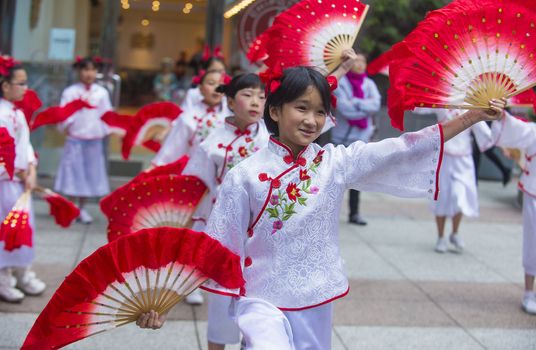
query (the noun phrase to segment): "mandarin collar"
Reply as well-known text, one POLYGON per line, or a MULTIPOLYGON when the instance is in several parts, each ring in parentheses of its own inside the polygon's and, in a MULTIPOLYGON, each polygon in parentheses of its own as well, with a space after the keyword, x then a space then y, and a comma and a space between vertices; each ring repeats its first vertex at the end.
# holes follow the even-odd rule
POLYGON ((268 149, 273 153, 281 157, 283 161, 287 164, 297 164, 301 166, 306 166, 307 160, 311 159, 315 155, 312 144, 310 144, 303 149, 295 158, 290 148, 272 136, 270 136, 270 141, 268 145, 268 149))
POLYGON ((225 128, 230 131, 237 135, 254 135, 258 133, 259 127, 259 123, 258 121, 247 125, 246 130, 242 131, 234 124, 229 120, 233 117, 229 117, 225 118, 225 128))

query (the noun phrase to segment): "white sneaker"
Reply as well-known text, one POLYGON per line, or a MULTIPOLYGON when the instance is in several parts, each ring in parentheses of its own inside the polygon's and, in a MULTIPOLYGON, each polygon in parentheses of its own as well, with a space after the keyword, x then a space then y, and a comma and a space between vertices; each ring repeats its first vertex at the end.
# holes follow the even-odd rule
POLYGON ((80 209, 80 214, 78 218, 79 221, 84 224, 88 224, 92 223, 93 219, 86 209, 80 209))
POLYGON ((11 303, 21 303, 25 296, 19 289, 15 288, 5 285, 0 285, 0 300, 11 303))
POLYGON ((35 272, 28 269, 21 268, 14 270, 15 275, 17 279, 17 288, 21 290, 24 294, 32 296, 38 296, 42 294, 46 288, 46 284, 44 282, 37 278, 35 272))
POLYGON ((434 250, 439 253, 445 253, 447 250, 447 242, 445 238, 438 238, 436 245, 434 250))
POLYGON ((529 314, 536 315, 536 301, 534 296, 524 296, 522 302, 522 309, 529 314))
POLYGON ((202 305, 204 301, 203 295, 201 293, 199 289, 196 289, 190 294, 186 296, 186 302, 191 305, 202 305))
POLYGON ((458 234, 451 234, 449 238, 450 243, 453 244, 457 252, 461 253, 464 250, 465 244, 462 239, 458 234))

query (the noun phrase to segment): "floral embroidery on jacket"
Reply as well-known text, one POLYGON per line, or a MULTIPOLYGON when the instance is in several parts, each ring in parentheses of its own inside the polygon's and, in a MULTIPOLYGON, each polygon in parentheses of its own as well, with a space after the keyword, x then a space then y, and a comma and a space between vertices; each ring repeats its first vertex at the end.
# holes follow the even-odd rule
MULTIPOLYGON (((203 141, 217 125, 216 121, 217 119, 217 113, 211 113, 203 117, 194 116, 194 119, 197 123, 196 129, 194 133, 193 137, 198 139, 199 143, 203 141)), ((191 142, 194 140, 192 138, 191 142)))
POLYGON ((246 144, 238 147, 235 151, 231 145, 227 146, 228 148, 226 163, 226 168, 229 170, 233 168, 237 164, 259 150, 259 147, 255 145, 254 139, 248 136, 245 139, 246 144))
MULTIPOLYGON (((285 221, 289 220, 293 215, 297 213, 295 209, 299 206, 307 206, 308 195, 315 195, 320 191, 317 186, 312 185, 311 172, 316 174, 318 168, 322 160, 324 150, 320 150, 309 166, 299 169, 299 178, 297 182, 292 182, 287 185, 285 189, 281 189, 281 182, 277 179, 272 179, 265 173, 259 174, 259 180, 263 182, 268 181, 272 181, 271 186, 275 191, 271 194, 266 210, 269 214, 269 218, 274 219, 272 229, 272 234, 274 234, 283 227, 285 221)), ((301 165, 306 166, 307 164, 301 165)))

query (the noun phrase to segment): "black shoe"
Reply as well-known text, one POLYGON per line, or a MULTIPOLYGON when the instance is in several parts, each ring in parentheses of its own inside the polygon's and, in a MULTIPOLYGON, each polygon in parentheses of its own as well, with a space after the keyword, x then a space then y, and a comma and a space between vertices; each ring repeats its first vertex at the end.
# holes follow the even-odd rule
POLYGON ((510 171, 503 174, 503 179, 502 184, 503 182, 503 187, 507 187, 505 186, 510 182, 511 178, 511 173, 510 171))
POLYGON ((349 223, 358 225, 363 226, 367 225, 367 222, 363 220, 358 214, 350 216, 349 221, 349 223))

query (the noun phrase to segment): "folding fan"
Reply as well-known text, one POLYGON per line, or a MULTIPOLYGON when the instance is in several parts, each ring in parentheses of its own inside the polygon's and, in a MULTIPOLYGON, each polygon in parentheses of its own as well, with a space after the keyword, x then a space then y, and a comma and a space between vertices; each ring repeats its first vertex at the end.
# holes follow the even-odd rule
POLYGON ((267 32, 262 32, 250 45, 248 51, 246 54, 246 56, 251 63, 256 63, 262 61, 267 58, 268 54, 266 46, 266 42, 268 38, 267 32))
POLYGON ((14 165, 16 153, 15 152, 15 144, 14 140, 11 136, 6 128, 0 126, 0 166, 4 166, 11 180, 14 174, 14 165))
POLYGON ((73 220, 79 217, 80 213, 80 209, 73 203, 60 195, 47 188, 37 187, 34 191, 38 193, 46 200, 49 205, 50 209, 49 211, 50 215, 54 217, 56 224, 62 227, 66 228, 70 226, 73 220))
POLYGON ((536 93, 531 89, 528 90, 518 95, 514 96, 508 100, 508 106, 517 107, 532 107, 536 112, 536 93))
POLYGON ((285 68, 301 65, 316 67, 327 74, 333 71, 340 65, 342 52, 347 49, 351 49, 357 36, 369 7, 358 0, 302 0, 277 16, 273 24, 266 32, 266 46, 269 55, 264 62, 271 70, 278 64, 285 68))
POLYGON ((31 125, 31 129, 32 131, 44 125, 60 123, 68 119, 72 115, 78 111, 84 108, 90 109, 95 108, 82 99, 76 99, 63 106, 58 106, 50 107, 39 113, 31 125))
POLYGON ((21 247, 24 246, 32 247, 33 244, 32 239, 32 229, 29 221, 30 201, 31 193, 30 191, 26 191, 19 197, 11 210, 5 218, 0 226, 0 239, 3 243, 3 249, 7 251, 12 251, 21 247))
POLYGON ((176 161, 165 165, 159 166, 147 171, 142 172, 125 184, 119 187, 109 194, 101 199, 100 203, 100 207, 103 213, 107 216, 111 215, 114 203, 122 197, 124 197, 126 192, 129 191, 132 185, 143 180, 164 175, 180 175, 185 167, 189 159, 188 156, 183 156, 176 161))
POLYGON ((113 128, 111 129, 123 129, 119 132, 123 135, 122 151, 122 155, 124 159, 128 160, 132 147, 136 145, 143 145, 147 148, 153 150, 157 148, 155 145, 156 141, 150 142, 146 142, 151 139, 150 130, 157 128, 167 128, 171 127, 171 123, 183 112, 176 104, 169 102, 156 102, 143 107, 137 112, 135 116, 125 116, 110 112, 106 113, 101 119, 113 128))
POLYGON ((59 287, 30 330, 21 349, 56 349, 92 335, 113 329, 136 321, 141 314, 154 310, 162 314, 166 313, 187 295, 204 283, 207 279, 211 279, 226 288, 232 289, 241 288, 244 284, 239 257, 206 234, 186 229, 168 228, 145 229, 132 235, 123 237, 100 248, 80 263, 59 287))
POLYGON ((392 59, 392 51, 389 50, 379 56, 374 60, 367 64, 367 73, 370 75, 383 74, 381 75, 389 76, 389 64, 392 59))
POLYGON ((14 102, 15 106, 23 111, 27 122, 30 126, 33 115, 38 109, 42 107, 42 102, 34 90, 28 89, 25 93, 22 100, 14 102))
POLYGON ((403 130, 403 111, 417 107, 476 109, 488 109, 490 99, 509 98, 525 91, 536 85, 536 28, 535 24, 536 8, 531 0, 456 0, 443 8, 430 13, 406 39, 392 48, 392 54, 395 59, 390 62, 390 73, 391 87, 389 91, 390 107, 389 112, 394 126, 403 130))
POLYGON ((191 217, 206 191, 206 185, 196 177, 180 175, 165 175, 142 180, 131 185, 113 205, 109 213, 105 213, 109 220, 108 233, 108 240, 112 241, 119 236, 130 234, 141 229, 166 226, 171 227, 186 227, 191 225, 191 217))

